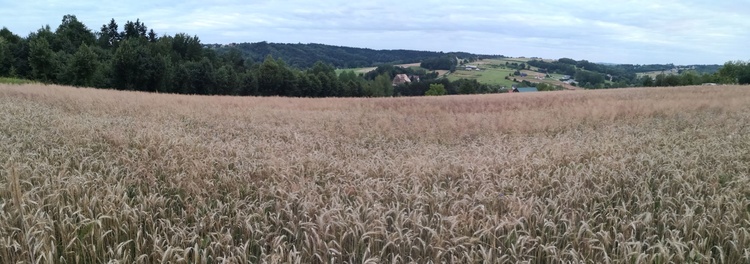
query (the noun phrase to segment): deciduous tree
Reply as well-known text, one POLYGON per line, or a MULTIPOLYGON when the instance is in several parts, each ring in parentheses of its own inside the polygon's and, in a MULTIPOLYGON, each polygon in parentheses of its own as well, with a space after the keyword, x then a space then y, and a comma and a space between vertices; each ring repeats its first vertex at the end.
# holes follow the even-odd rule
POLYGON ((430 84, 429 89, 425 94, 425 95, 430 96, 434 96, 445 95, 447 92, 443 84, 430 84))
POLYGON ((65 15, 62 20, 62 22, 57 29, 55 33, 57 37, 57 45, 58 47, 53 50, 61 50, 70 54, 74 53, 82 44, 91 45, 96 41, 96 37, 94 33, 81 22, 77 19, 75 15, 65 15))
POLYGON ((175 53, 179 55, 179 59, 184 60, 195 61, 199 60, 202 56, 202 47, 199 39, 196 35, 192 37, 184 33, 178 33, 171 39, 172 45, 172 49, 175 53))
POLYGON ((150 50, 145 39, 126 39, 121 42, 114 55, 113 60, 113 84, 116 88, 121 89, 149 91, 157 91, 158 88, 163 86, 164 76, 166 67, 163 57, 150 50))
POLYGON ((96 71, 98 63, 96 54, 85 44, 81 44, 76 53, 71 58, 68 64, 68 72, 72 78, 72 84, 78 86, 92 86, 92 80, 96 71))
POLYGON ((29 64, 32 70, 32 77, 43 82, 53 82, 57 70, 56 59, 56 54, 53 52, 47 39, 40 37, 34 37, 29 44, 29 59, 28 57, 29 64))
POLYGON ((10 71, 12 54, 10 52, 9 45, 6 40, 2 37, 0 35, 0 76, 8 76, 10 71))

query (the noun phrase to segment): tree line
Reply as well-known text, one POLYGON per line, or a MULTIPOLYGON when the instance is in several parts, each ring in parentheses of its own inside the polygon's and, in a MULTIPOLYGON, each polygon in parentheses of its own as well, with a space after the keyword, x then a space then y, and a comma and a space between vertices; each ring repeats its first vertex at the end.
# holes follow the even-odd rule
POLYGON ((259 42, 255 43, 244 43, 223 45, 217 44, 209 44, 203 45, 221 54, 236 49, 240 51, 244 57, 256 61, 261 61, 269 55, 275 58, 284 60, 288 66, 299 68, 309 68, 319 61, 329 64, 337 68, 350 68, 373 67, 385 64, 400 64, 415 63, 440 57, 460 57, 464 58, 477 57, 485 57, 489 55, 478 55, 462 52, 452 52, 448 53, 428 51, 402 50, 376 50, 363 48, 345 47, 311 43, 307 44, 297 43, 298 44, 278 43, 259 42))
POLYGON ((448 70, 452 72, 456 71, 456 67, 458 64, 458 59, 454 56, 442 56, 440 57, 424 59, 420 64, 420 67, 432 70, 448 70))
MULTIPOLYGON (((281 59, 269 54, 257 62, 250 58, 239 48, 219 49, 205 47, 197 36, 180 33, 173 35, 159 35, 139 20, 126 22, 122 28, 114 19, 100 27, 98 31, 91 30, 73 15, 65 15, 55 31, 47 25, 23 38, 4 28, 0 32, 0 76, 12 77, 65 85, 170 93, 213 95, 296 96, 300 97, 424 95, 428 88, 421 87, 436 82, 445 83, 448 94, 473 93, 497 91, 477 82, 437 80, 437 73, 385 65, 380 66, 374 71, 364 74, 345 71, 337 74, 334 65, 318 61, 303 69, 291 66, 281 59), (426 81, 407 83, 396 87, 392 86, 392 78, 397 74, 405 74, 426 81)), ((396 58, 386 54, 387 59, 396 58)), ((422 51, 414 54, 427 54, 422 51)))
POLYGON ((692 65, 679 70, 676 74, 661 73, 655 76, 648 75, 642 73, 657 71, 670 71, 678 67, 671 64, 637 65, 627 64, 610 65, 593 63, 585 60, 577 61, 566 57, 555 61, 532 60, 527 62, 528 65, 537 67, 541 72, 562 74, 570 76, 577 81, 579 86, 586 88, 614 88, 640 86, 670 86, 699 85, 705 83, 736 84, 750 84, 750 63, 741 61, 729 61, 722 66, 718 65, 692 65))

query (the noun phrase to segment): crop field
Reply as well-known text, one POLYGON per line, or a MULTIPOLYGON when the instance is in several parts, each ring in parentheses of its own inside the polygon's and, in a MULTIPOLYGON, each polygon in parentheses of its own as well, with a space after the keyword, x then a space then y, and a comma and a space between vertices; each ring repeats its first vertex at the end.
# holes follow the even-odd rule
POLYGON ((496 68, 483 68, 479 71, 471 70, 467 70, 460 68, 454 72, 447 75, 449 80, 454 81, 460 79, 475 79, 481 83, 499 85, 510 87, 516 83, 511 80, 506 80, 505 78, 509 73, 513 73, 515 71, 510 69, 496 68))
MULTIPOLYGON (((343 72, 348 71, 353 71, 358 74, 362 73, 363 74, 374 70, 378 67, 365 67, 363 68, 354 68, 336 69, 335 72, 337 75, 343 72)), ((410 63, 408 64, 401 64, 393 65, 400 67, 407 68, 424 69, 422 68, 420 67, 420 63, 410 63)), ((425 69, 425 70, 430 71, 426 69, 425 69)))
POLYGON ((637 73, 637 77, 641 78, 644 76, 650 76, 651 78, 655 78, 659 75, 662 74, 669 75, 673 75, 677 74, 676 72, 668 71, 650 71, 652 72, 647 72, 637 73))
POLYGON ((0 263, 498 263, 750 263, 750 87, 734 86, 633 89, 404 98, 335 98, 328 99, 191 96, 89 89, 33 84, 0 84, 0 263))
POLYGON ((574 90, 579 88, 568 84, 563 82, 559 80, 564 75, 560 74, 551 74, 550 77, 546 77, 546 74, 533 71, 525 70, 520 71, 528 75, 525 77, 517 76, 511 77, 520 81, 525 80, 534 83, 545 83, 550 84, 554 86, 560 86, 565 89, 574 90))
MULTIPOLYGON (((573 87, 558 80, 563 76, 559 74, 555 74, 550 78, 537 79, 536 76, 543 76, 546 74, 528 70, 521 71, 529 75, 526 77, 508 75, 516 71, 516 70, 509 67, 505 67, 505 62, 516 63, 523 63, 529 60, 520 61, 524 59, 486 59, 470 63, 467 65, 476 65, 481 69, 480 71, 472 70, 467 70, 463 67, 458 67, 456 71, 448 75, 448 79, 452 81, 463 79, 474 79, 481 83, 499 85, 510 87, 519 83, 511 81, 515 78, 519 82, 526 80, 533 83, 545 83, 562 86, 569 89, 573 89, 573 87), (505 79, 506 75, 510 77, 510 81, 505 79)), ((536 66, 531 69, 537 70, 536 66)))

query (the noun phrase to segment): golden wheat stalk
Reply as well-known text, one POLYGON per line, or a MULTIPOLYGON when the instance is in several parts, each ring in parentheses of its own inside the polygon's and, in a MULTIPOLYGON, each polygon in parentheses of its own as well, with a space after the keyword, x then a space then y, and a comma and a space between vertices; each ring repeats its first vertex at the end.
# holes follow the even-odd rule
POLYGON ((26 219, 24 211, 23 200, 23 196, 21 187, 20 182, 20 178, 18 174, 17 169, 15 165, 10 166, 10 171, 8 174, 8 182, 10 186, 12 198, 15 205, 18 218, 21 228, 21 234, 18 236, 22 239, 21 243, 26 246, 26 253, 28 254, 30 263, 35 263, 34 252, 33 247, 28 240, 26 235, 28 231, 26 224, 26 219))

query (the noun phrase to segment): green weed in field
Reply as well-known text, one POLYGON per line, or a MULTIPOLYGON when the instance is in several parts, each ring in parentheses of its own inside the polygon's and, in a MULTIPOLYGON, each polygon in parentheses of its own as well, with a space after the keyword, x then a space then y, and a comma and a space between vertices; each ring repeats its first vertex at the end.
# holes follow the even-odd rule
POLYGON ((27 79, 22 79, 7 77, 0 77, 0 83, 7 84, 30 84, 35 83, 34 81, 26 80, 27 79))

